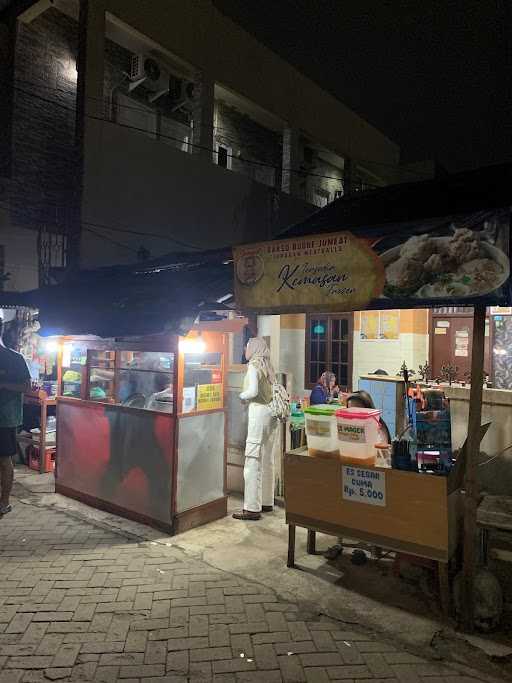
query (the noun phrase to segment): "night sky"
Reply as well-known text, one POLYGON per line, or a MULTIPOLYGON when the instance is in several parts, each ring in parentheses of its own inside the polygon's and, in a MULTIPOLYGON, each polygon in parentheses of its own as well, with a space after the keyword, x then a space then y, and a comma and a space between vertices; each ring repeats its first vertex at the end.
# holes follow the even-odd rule
POLYGON ((511 67, 512 3, 508 0, 287 0, 214 0, 216 6, 269 47, 378 128, 402 147, 402 160, 437 159, 449 172, 504 161, 512 161, 512 71, 511 67))

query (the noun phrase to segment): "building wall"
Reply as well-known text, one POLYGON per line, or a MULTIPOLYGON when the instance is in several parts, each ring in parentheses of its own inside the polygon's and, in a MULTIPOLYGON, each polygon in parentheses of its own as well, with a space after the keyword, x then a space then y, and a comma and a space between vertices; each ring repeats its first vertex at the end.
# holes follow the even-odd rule
POLYGON ((263 315, 258 317, 257 326, 258 324, 258 335, 261 337, 265 337, 270 347, 271 359, 273 366, 277 372, 282 372, 285 370, 281 367, 280 360, 280 346, 281 342, 280 337, 280 316, 276 315, 263 315))
POLYGON ((37 247, 37 233, 32 230, 23 228, 18 226, 14 227, 10 225, 6 211, 0 208, 0 245, 3 249, 4 265, 3 270, 5 274, 9 274, 9 278, 3 285, 4 291, 22 291, 38 288, 39 282, 37 247))
POLYGON ((287 225, 300 220, 310 213, 309 205, 248 178, 212 164, 208 159, 182 152, 138 132, 107 122, 88 120, 86 126, 86 154, 83 197, 83 221, 86 228, 82 236, 82 267, 131 262, 136 259, 138 248, 143 245, 154 256, 183 248, 183 244, 206 248, 222 247, 243 242, 267 239, 287 225))
POLYGON ((48 229, 65 230, 68 224, 73 197, 76 162, 74 153, 76 76, 75 62, 78 48, 77 23, 51 7, 28 25, 19 22, 15 59, 15 97, 13 117, 13 163, 10 187, 11 225, 35 228, 44 226, 48 229))
POLYGON ((326 160, 315 150, 310 149, 309 154, 311 158, 311 163, 305 161, 303 165, 308 175, 305 175, 301 184, 304 189, 304 199, 316 206, 321 207, 332 201, 336 198, 336 192, 343 191, 343 168, 334 165, 326 160))
MULTIPOLYGON (((391 376, 397 374, 404 360, 410 369, 416 370, 428 360, 428 310, 402 310, 400 314, 400 336, 398 340, 364 341, 360 339, 360 312, 354 312, 353 369, 353 389, 357 390, 359 376, 373 372, 378 369, 386 370, 391 376)), ((259 334, 270 330, 273 345, 278 344, 279 357, 275 359, 276 368, 292 376, 292 393, 300 397, 306 393, 304 385, 306 320, 305 314, 279 315, 279 331, 275 326, 271 328, 269 321, 274 320, 277 316, 259 316, 259 334)))
POLYGON ((152 94, 142 84, 130 92, 129 87, 130 82, 126 75, 130 73, 132 56, 135 54, 121 45, 106 38, 105 43, 105 51, 104 98, 105 102, 104 117, 125 126, 145 130, 153 137, 170 146, 181 148, 185 136, 191 139, 190 113, 175 109, 175 103, 171 101, 168 95, 163 95, 153 102, 149 102, 148 95, 152 94))
POLYGON ((295 315, 280 315, 280 345, 279 368, 281 372, 287 373, 290 377, 292 385, 292 395, 301 396, 304 394, 304 388, 305 344, 305 324, 306 316, 303 314, 295 315))
POLYGON ((311 138, 342 155, 390 163, 397 163, 400 149, 382 134, 263 45, 216 9, 210 0, 99 0, 95 1, 103 3, 109 12, 158 43, 164 48, 213 77, 217 82, 254 102, 297 129, 305 131, 311 138))
POLYGON ((247 176, 258 182, 274 187, 280 188, 280 169, 282 161, 282 144, 281 135, 260 125, 249 117, 221 100, 215 102, 214 137, 215 143, 224 145, 232 149, 233 156, 231 160, 232 170, 247 176))
MULTIPOLYGON (((86 122, 83 208, 82 265, 93 266, 134 260, 141 245, 155 256, 181 246, 172 237, 194 246, 211 247, 268 238, 287 225, 303 219, 311 210, 309 205, 267 186, 280 186, 279 173, 268 167, 248 166, 233 158, 233 173, 201 162, 200 154, 171 156, 176 145, 165 138, 182 135, 189 123, 188 115, 163 116, 164 99, 148 109, 142 88, 132 93, 127 104, 125 72, 129 70, 130 52, 106 39, 105 46, 104 115, 125 127, 87 118, 86 122), (152 128, 152 115, 156 115, 156 130, 145 135, 129 129, 143 119, 152 128), (139 112, 129 113, 131 101, 140 105, 139 112)), ((184 0, 91 0, 96 14, 103 8, 166 50, 187 62, 204 80, 217 83, 256 104, 276 119, 343 153, 367 156, 370 149, 375 158, 395 162, 399 151, 393 143, 218 12, 209 0, 191 3, 184 0)), ((51 7, 28 24, 20 23, 16 55, 16 90, 13 139, 15 153, 10 187, 11 225, 63 232, 76 221, 75 204, 76 197, 75 114, 78 38, 77 21, 51 7)), ((279 166, 282 159, 281 134, 268 130, 226 105, 218 103, 218 135, 223 127, 234 141, 234 151, 251 160, 279 166)), ((100 56, 91 71, 101 73, 100 56)))
POLYGON ((399 340, 361 340, 360 335, 360 311, 354 314, 353 378, 353 387, 357 388, 360 375, 372 373, 378 369, 384 370, 390 375, 395 375, 399 373, 401 365, 405 361, 409 369, 417 370, 419 366, 428 362, 428 310, 400 310, 399 340))

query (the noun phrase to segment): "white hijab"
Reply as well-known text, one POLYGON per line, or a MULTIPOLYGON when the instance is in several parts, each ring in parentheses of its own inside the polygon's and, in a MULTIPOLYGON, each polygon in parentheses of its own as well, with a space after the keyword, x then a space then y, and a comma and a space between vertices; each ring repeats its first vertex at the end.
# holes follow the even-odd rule
POLYGON ((270 351, 266 342, 262 337, 254 337, 249 339, 246 350, 246 357, 250 364, 265 376, 272 385, 275 381, 275 373, 270 358, 270 351))

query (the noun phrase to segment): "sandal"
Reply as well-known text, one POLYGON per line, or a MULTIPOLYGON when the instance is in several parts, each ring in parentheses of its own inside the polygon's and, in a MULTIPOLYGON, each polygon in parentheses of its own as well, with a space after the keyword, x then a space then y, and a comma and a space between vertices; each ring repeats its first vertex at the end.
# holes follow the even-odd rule
POLYGON ((325 553, 324 555, 326 559, 330 560, 334 560, 335 559, 340 555, 342 554, 343 550, 343 546, 340 544, 336 544, 334 545, 329 547, 325 553))

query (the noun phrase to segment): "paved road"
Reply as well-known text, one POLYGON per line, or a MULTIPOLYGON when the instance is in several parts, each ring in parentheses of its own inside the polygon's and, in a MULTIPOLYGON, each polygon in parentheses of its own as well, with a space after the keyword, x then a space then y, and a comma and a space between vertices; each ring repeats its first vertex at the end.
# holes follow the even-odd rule
POLYGON ((462 676, 443 665, 424 661, 358 630, 349 630, 338 622, 305 620, 296 604, 281 601, 270 589, 215 569, 168 544, 134 540, 70 514, 14 500, 14 510, 0 521, 0 683, 49 681, 145 681, 243 683, 358 681, 399 681, 403 683, 467 683, 481 679, 462 676))

